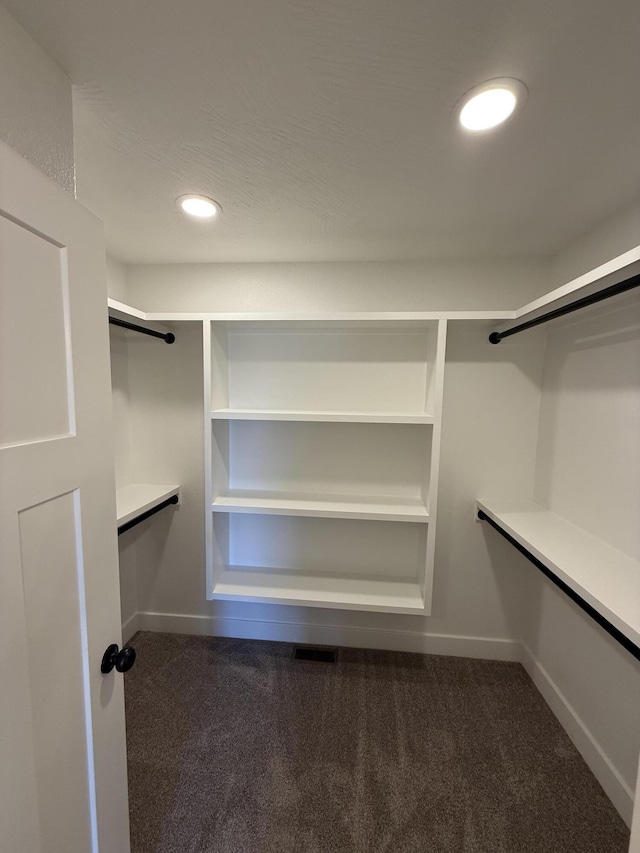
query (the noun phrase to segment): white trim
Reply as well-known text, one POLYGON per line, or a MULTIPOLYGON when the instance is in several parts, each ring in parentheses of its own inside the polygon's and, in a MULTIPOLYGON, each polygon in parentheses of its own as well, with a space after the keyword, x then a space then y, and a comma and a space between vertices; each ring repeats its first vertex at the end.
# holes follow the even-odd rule
POLYGON ((521 662, 527 673, 574 744, 611 801, 627 825, 631 824, 634 800, 634 795, 632 791, 569 702, 544 668, 526 645, 521 643, 521 662))
POLYGON ((122 645, 126 645, 129 641, 139 629, 140 614, 136 612, 127 620, 122 624, 122 645))
POLYGON ((284 642, 303 642, 325 645, 398 651, 508 661, 520 661, 520 644, 516 641, 505 639, 432 634, 418 632, 383 630, 346 626, 316 625, 288 622, 145 612, 138 614, 138 630, 266 640, 284 642))
POLYGON ((638 780, 636 784, 636 797, 631 832, 630 844, 629 849, 629 853, 640 853, 640 767, 639 765, 638 776, 638 780))

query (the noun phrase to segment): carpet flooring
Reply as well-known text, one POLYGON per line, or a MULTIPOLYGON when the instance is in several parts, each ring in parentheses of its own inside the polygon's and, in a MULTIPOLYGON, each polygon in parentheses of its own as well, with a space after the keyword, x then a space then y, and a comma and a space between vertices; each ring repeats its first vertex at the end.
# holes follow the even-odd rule
POLYGON ((336 664, 292 660, 291 645, 262 642, 139 632, 133 641, 139 660, 125 679, 132 842, 132 853, 519 853, 624 853, 629 845, 628 830, 520 665, 458 658, 343 649, 336 664))

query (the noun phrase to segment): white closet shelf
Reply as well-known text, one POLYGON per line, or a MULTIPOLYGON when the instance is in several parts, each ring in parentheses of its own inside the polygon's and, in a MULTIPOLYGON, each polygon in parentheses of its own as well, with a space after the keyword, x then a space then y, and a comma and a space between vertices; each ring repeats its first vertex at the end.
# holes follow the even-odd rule
POLYGON ((212 504, 213 512, 267 514, 312 517, 319 517, 427 523, 430 517, 422 498, 387 496, 335 494, 292 493, 273 491, 260 491, 230 490, 227 494, 217 497, 212 504))
POLYGON ((151 321, 213 321, 232 329, 276 329, 283 325, 295 324, 298 329, 350 329, 355 328, 381 330, 393 329, 416 330, 426 328, 432 323, 441 319, 462 320, 491 320, 514 319, 515 313, 513 309, 416 312, 333 312, 329 313, 229 312, 206 312, 144 311, 109 297, 107 301, 109 309, 124 316, 151 321))
POLYGON ((211 418, 215 420, 252 420, 324 422, 381 423, 414 424, 434 424, 434 416, 425 413, 393 412, 289 410, 269 409, 222 408, 211 410, 211 418))
POLYGON ((180 493, 180 487, 176 485, 131 484, 116 491, 117 522, 118 526, 122 526, 171 497, 180 493))
POLYGON ((214 585, 212 598, 224 600, 239 600, 260 603, 284 604, 342 609, 404 613, 424 613, 425 607, 422 592, 417 582, 408 579, 393 581, 365 577, 359 578, 316 575, 299 575, 294 572, 285 570, 235 566, 225 570, 214 585))
POLYGON ((478 501, 477 506, 492 520, 636 645, 640 645, 640 563, 601 540, 541 506, 531 502, 478 501))

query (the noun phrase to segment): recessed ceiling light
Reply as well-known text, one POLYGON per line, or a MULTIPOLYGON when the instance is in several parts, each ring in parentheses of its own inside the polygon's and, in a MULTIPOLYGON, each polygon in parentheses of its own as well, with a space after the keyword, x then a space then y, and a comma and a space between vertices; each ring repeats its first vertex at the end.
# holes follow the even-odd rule
POLYGON ((479 85, 467 92, 457 103, 454 108, 454 112, 464 129, 474 132, 488 130, 501 124, 523 107, 527 96, 527 89, 521 81, 511 78, 496 78, 479 85))
POLYGON ((210 198, 201 195, 189 194, 178 196, 176 201, 181 210, 191 216, 202 219, 212 218, 221 212, 221 207, 217 202, 210 198))

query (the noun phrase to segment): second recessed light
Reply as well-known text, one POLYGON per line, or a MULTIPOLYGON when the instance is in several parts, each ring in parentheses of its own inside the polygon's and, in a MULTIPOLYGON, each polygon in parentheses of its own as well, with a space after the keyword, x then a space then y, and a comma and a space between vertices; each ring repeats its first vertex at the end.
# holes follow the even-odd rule
POLYGON ((479 85, 470 90, 457 102, 454 111, 462 127, 473 132, 488 130, 501 124, 523 107, 527 96, 527 89, 521 81, 513 78, 496 78, 479 85))
POLYGON ((176 201, 181 210, 190 216, 201 219, 209 219, 214 217, 221 212, 221 207, 217 202, 210 198, 205 196, 193 194, 187 194, 178 197, 176 201))

